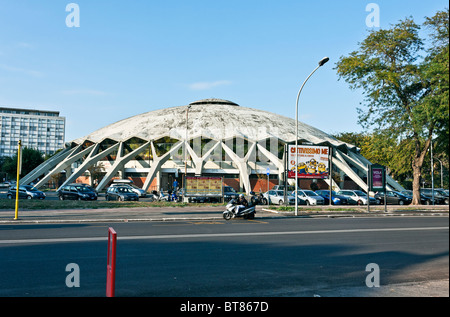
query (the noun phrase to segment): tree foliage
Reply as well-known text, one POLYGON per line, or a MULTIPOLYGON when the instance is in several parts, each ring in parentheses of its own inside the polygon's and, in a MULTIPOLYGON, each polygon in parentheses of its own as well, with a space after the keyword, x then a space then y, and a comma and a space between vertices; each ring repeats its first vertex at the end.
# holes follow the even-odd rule
MULTIPOLYGON (((45 161, 43 155, 40 151, 30 148, 24 147, 21 154, 22 156, 22 167, 21 176, 26 175, 39 165, 45 161)), ((12 157, 3 157, 3 163, 1 167, 1 171, 8 174, 9 179, 15 180, 17 175, 17 153, 12 157)))
POLYGON ((380 150, 383 156, 378 159, 392 164, 392 155, 400 155, 408 159, 413 171, 413 203, 420 204, 420 179, 423 162, 435 134, 444 147, 449 142, 443 140, 448 134, 448 122, 449 118, 448 103, 448 9, 426 19, 424 26, 430 30, 431 43, 427 44, 419 35, 420 26, 415 23, 412 18, 407 18, 389 28, 371 31, 356 51, 340 58, 336 67, 339 78, 345 80, 352 89, 362 89, 364 96, 363 107, 358 109, 360 124, 367 129, 372 129, 375 135, 373 146, 380 150), (401 145, 395 152, 389 153, 390 146, 387 142, 401 145))
POLYGON ((345 132, 334 135, 337 139, 355 145, 360 149, 360 153, 366 158, 373 163, 377 163, 387 167, 387 172, 402 185, 409 188, 409 181, 412 177, 412 168, 410 163, 412 159, 413 147, 413 143, 409 140, 403 140, 399 141, 388 134, 383 132, 375 133, 351 133, 345 132))

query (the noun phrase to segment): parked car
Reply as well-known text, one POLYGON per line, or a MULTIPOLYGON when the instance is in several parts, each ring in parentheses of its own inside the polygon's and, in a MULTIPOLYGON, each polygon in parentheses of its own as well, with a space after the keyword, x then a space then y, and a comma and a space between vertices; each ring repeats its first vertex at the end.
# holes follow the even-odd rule
POLYGON ((144 198, 147 194, 145 190, 142 189, 131 183, 127 183, 113 182, 110 186, 110 187, 114 187, 118 186, 123 187, 127 187, 134 192, 140 197, 144 198))
MULTIPOLYGON (((438 189, 434 189, 434 203, 437 204, 448 204, 448 197, 443 196, 439 190, 438 189)), ((433 190, 430 188, 420 188, 421 194, 423 194, 428 197, 433 198, 433 190)))
POLYGON ((188 197, 188 202, 191 203, 211 203, 218 202, 218 201, 215 197, 199 196, 194 196, 192 197, 188 197))
POLYGON ((138 201, 139 199, 138 195, 134 192, 130 188, 129 186, 110 186, 107 190, 105 195, 105 199, 108 201, 112 200, 125 201, 138 201))
MULTIPOLYGON (((412 198, 401 193, 396 191, 387 191, 386 194, 386 204, 404 205, 408 205, 412 202, 412 198)), ((378 200, 380 204, 384 204, 384 201, 385 195, 384 191, 380 191, 375 194, 375 198, 378 200)))
MULTIPOLYGON (((298 189, 298 198, 300 198, 300 200, 304 201, 306 205, 324 205, 324 198, 313 191, 312 190, 308 190, 298 189)), ((295 190, 291 193, 295 194, 295 190)))
MULTIPOLYGON (((367 194, 360 190, 340 190, 337 195, 342 195, 348 197, 349 201, 349 203, 353 202, 359 205, 367 205, 367 194)), ((370 204, 379 204, 379 201, 373 197, 369 197, 369 200, 370 204)))
POLYGON ((438 188, 433 190, 436 192, 437 191, 443 198, 444 196, 444 204, 449 204, 449 194, 448 190, 440 189, 442 188, 438 188))
MULTIPOLYGON (((283 205, 284 203, 284 191, 280 190, 271 190, 267 192, 262 195, 268 200, 269 204, 274 204, 283 205)), ((290 193, 287 194, 288 203, 291 204, 295 204, 295 197, 290 193)), ((299 198, 298 200, 298 204, 300 204, 301 200, 299 198)))
POLYGON ((0 188, 8 188, 13 184, 9 181, 4 181, 6 182, 0 183, 0 188))
MULTIPOLYGON (((424 205, 431 205, 432 203, 432 198, 422 194, 421 192, 421 204, 424 205)), ((400 193, 408 197, 412 200, 413 196, 413 194, 412 190, 403 190, 405 191, 401 191, 400 193)))
MULTIPOLYGON (((276 185, 271 189, 274 190, 280 190, 284 191, 285 185, 276 185)), ((291 192, 295 190, 295 186, 291 185, 287 185, 287 191, 290 192, 291 192)))
MULTIPOLYGON (((347 205, 348 203, 348 198, 345 196, 339 195, 334 191, 333 190, 331 195, 332 197, 332 204, 335 205, 347 205)), ((330 192, 329 190, 316 190, 316 193, 322 197, 324 198, 324 204, 329 204, 329 200, 330 192)))
POLYGON ((233 199, 239 198, 237 197, 239 196, 238 194, 234 189, 233 187, 229 186, 224 186, 224 198, 225 202, 227 202, 233 199))
POLYGON ((65 199, 74 200, 97 200, 98 196, 96 192, 92 187, 82 184, 70 184, 64 186, 59 189, 58 190, 58 196, 60 200, 67 200, 65 199))
MULTIPOLYGON (((36 189, 34 186, 28 185, 19 185, 19 199, 25 198, 28 199, 45 199, 46 197, 45 193, 36 189)), ((10 199, 16 198, 16 189, 17 187, 15 185, 10 187, 7 194, 7 198, 10 199)))
POLYGON ((75 183, 71 185, 83 186, 89 189, 89 190, 94 192, 98 194, 97 190, 94 188, 86 184, 82 183, 75 183))

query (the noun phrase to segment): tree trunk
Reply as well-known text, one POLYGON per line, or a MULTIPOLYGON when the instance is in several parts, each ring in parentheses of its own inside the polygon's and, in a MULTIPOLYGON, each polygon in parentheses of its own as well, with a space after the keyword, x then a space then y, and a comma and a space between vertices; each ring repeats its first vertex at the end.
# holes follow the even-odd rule
POLYGON ((413 160, 412 166, 413 170, 413 197, 411 205, 421 205, 420 192, 421 169, 423 164, 424 159, 427 152, 431 143, 431 138, 432 134, 430 131, 429 137, 426 141, 422 150, 420 150, 420 142, 418 137, 416 137, 416 142, 415 156, 413 160))
POLYGON ((421 205, 420 192, 420 188, 421 170, 421 166, 417 166, 416 163, 417 159, 414 159, 414 163, 412 164, 413 172, 413 197, 411 205, 421 205))

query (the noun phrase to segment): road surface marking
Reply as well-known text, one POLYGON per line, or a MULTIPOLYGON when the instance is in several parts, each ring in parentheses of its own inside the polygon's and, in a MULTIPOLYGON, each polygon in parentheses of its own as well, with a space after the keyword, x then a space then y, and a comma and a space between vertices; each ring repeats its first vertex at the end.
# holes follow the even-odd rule
MULTIPOLYGON (((303 231, 270 232, 217 233, 189 234, 161 235, 133 236, 120 236, 120 231, 118 234, 117 240, 147 240, 170 239, 180 239, 203 238, 237 237, 254 236, 268 236, 291 235, 322 234, 345 233, 355 233, 378 232, 407 231, 421 231, 444 230, 448 230, 450 227, 419 227, 417 228, 384 228, 362 229, 325 230, 303 231)), ((0 240, 0 244, 28 244, 74 242, 86 242, 107 241, 107 237, 82 237, 80 238, 53 238, 31 239, 9 240, 0 240)))

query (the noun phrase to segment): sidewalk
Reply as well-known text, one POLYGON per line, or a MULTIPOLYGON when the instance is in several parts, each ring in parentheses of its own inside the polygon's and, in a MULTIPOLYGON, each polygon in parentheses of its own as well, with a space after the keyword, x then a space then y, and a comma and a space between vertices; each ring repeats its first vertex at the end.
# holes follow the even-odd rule
MULTIPOLYGON (((39 210, 19 210, 19 220, 14 220, 14 210, 0 210, 0 224, 55 223, 109 222, 154 221, 173 221, 196 220, 223 220, 222 214, 225 209, 224 206, 211 207, 211 206, 200 207, 196 206, 190 207, 175 207, 127 208, 97 209, 87 209, 39 210)), ((257 206, 256 219, 280 218, 295 217, 313 218, 318 217, 328 217, 332 218, 339 217, 406 216, 449 216, 449 206, 421 206, 416 208, 395 206, 389 206, 388 213, 384 212, 384 208, 371 208, 371 212, 367 212, 367 207, 355 207, 350 211, 338 211, 343 208, 338 206, 306 208, 300 207, 298 216, 295 216, 294 212, 277 212, 265 206, 257 206)))

